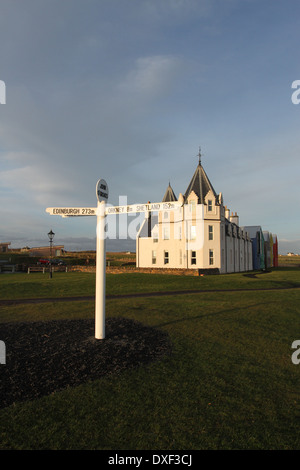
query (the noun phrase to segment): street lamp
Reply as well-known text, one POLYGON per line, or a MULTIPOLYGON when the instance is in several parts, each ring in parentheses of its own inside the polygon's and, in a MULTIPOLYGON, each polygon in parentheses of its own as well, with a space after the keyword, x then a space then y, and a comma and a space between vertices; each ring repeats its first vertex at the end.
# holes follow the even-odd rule
POLYGON ((51 230, 48 234, 49 239, 50 243, 50 273, 49 277, 52 278, 52 245, 55 233, 54 233, 51 228, 51 230))

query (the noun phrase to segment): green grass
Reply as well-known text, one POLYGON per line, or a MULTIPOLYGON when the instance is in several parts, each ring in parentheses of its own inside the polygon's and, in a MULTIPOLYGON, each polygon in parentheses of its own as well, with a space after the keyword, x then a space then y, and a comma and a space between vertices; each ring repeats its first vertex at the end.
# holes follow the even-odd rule
POLYGON ((51 280, 48 273, 36 273, 28 274, 24 273, 10 274, 4 274, 0 275, 0 299, 34 298, 57 297, 82 296, 94 295, 95 291, 95 274, 84 273, 74 273, 54 272, 51 280))
MULTIPOLYGON (((250 289, 263 289, 300 287, 300 268, 278 268, 268 272, 240 273, 222 275, 192 276, 180 276, 174 275, 138 273, 106 274, 106 291, 108 295, 169 291, 195 290, 250 289)), ((7 274, 0 275, 0 299, 33 298, 80 296, 89 296, 95 293, 95 273, 55 272, 50 280, 49 274, 35 273, 29 274, 25 273, 7 274)))
POLYGON ((295 256, 297 255, 291 256, 286 256, 280 255, 278 260, 279 264, 279 266, 282 265, 297 265, 299 268, 300 264, 300 256, 295 256))
MULTIPOLYGON (((291 343, 299 337, 300 289, 289 290, 221 292, 213 291, 228 286, 232 289, 236 288, 289 286, 300 281, 300 270, 289 268, 251 278, 240 275, 196 277, 141 275, 112 275, 107 278, 108 292, 197 289, 203 280, 211 291, 199 294, 107 300, 107 317, 120 316, 137 320, 168 332, 173 346, 173 354, 156 363, 51 395, 35 401, 13 405, 0 411, 0 449, 88 449, 131 450, 144 449, 155 450, 232 449, 300 449, 299 434, 299 377, 300 367, 291 362, 291 343)), ((94 314, 94 302, 56 303, 1 307, 0 321, 29 321, 71 318, 92 318, 94 314)), ((29 286, 32 293, 34 281, 38 296, 44 296, 46 287, 53 281, 51 289, 58 289, 61 295, 73 295, 75 291, 94 293, 94 276, 76 273, 70 275, 61 273, 51 280, 42 279, 41 275, 19 276, 19 286, 14 275, 6 275, 5 287, 17 297, 22 297, 29 286), (15 288, 9 287, 11 281, 15 288)), ((1 288, 4 277, 0 276, 1 288)))

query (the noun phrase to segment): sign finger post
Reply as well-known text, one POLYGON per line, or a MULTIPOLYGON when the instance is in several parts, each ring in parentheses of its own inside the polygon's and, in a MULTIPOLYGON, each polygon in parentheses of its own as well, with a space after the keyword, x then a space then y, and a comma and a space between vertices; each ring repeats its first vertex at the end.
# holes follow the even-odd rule
POLYGON ((105 310, 106 268, 106 251, 105 228, 106 206, 109 192, 107 182, 103 179, 99 179, 96 186, 97 208, 78 207, 48 208, 45 210, 51 215, 59 215, 63 217, 93 216, 97 216, 96 239, 96 278, 95 301, 95 339, 105 339, 105 310))
POLYGON ((96 186, 97 208, 83 207, 57 207, 47 208, 45 211, 51 215, 58 215, 65 218, 83 216, 97 216, 96 239, 96 278, 95 301, 95 339, 105 339, 105 301, 106 279, 106 247, 105 224, 105 219, 107 215, 111 215, 141 212, 174 210, 180 208, 181 203, 177 202, 138 204, 123 206, 106 207, 109 193, 107 182, 103 179, 99 179, 96 186))
POLYGON ((105 214, 106 202, 108 199, 108 187, 106 181, 102 179, 98 181, 96 188, 96 194, 98 199, 97 212, 97 222, 96 255, 96 284, 95 307, 95 335, 96 339, 105 339, 105 301, 106 279, 106 248, 105 225, 105 214))

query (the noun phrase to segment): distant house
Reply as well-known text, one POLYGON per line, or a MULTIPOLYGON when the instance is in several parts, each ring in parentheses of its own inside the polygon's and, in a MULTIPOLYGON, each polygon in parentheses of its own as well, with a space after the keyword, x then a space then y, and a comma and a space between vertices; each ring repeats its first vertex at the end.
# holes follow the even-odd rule
MULTIPOLYGON (((40 247, 26 248, 26 250, 22 250, 27 252, 32 256, 46 257, 50 257, 51 255, 50 250, 50 246, 43 246, 45 247, 40 247)), ((52 256, 54 257, 61 256, 64 252, 64 245, 55 245, 53 246, 52 247, 52 256)))
POLYGON ((9 243, 0 243, 0 251, 1 253, 5 253, 9 251, 9 245, 11 245, 11 242, 7 242, 9 243))

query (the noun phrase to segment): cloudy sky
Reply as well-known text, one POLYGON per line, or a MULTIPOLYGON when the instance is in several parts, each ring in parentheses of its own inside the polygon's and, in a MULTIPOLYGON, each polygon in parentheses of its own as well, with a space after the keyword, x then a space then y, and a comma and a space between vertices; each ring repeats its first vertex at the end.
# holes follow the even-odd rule
MULTIPOLYGON (((299 186, 300 160, 300 105, 292 103, 292 83, 300 78, 299 44, 300 32, 300 2, 294 0, 0 0, 0 78, 6 86, 6 104, 0 104, 0 200, 1 207, 0 242, 11 242, 11 247, 47 245, 49 229, 55 231, 55 243, 64 244, 66 249, 95 249, 95 218, 64 219, 45 213, 46 207, 61 206, 96 207, 96 182, 103 177, 109 185, 109 203, 116 205, 125 201, 129 204, 161 201, 170 180, 176 195, 184 193, 195 170, 199 145, 203 152, 202 163, 217 193, 222 192, 225 204, 240 215, 240 225, 261 225, 263 229, 278 234, 281 254, 289 251, 300 252, 299 186)), ((114 246, 121 248, 127 246, 125 239, 114 246)))

